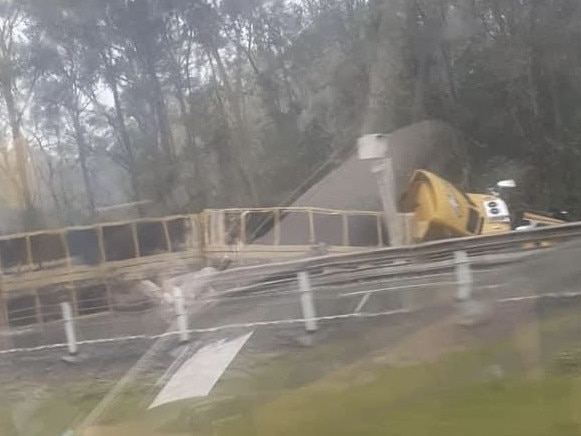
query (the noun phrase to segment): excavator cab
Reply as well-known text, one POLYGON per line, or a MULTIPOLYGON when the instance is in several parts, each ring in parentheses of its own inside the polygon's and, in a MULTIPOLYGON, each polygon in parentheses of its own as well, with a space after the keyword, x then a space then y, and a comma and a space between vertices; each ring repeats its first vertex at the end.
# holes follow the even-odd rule
POLYGON ((480 234, 490 234, 510 231, 512 222, 510 210, 507 203, 504 198, 507 196, 507 190, 511 189, 516 187, 516 182, 512 179, 498 181, 496 185, 489 187, 486 194, 482 194, 468 193, 467 195, 472 198, 474 202, 478 204, 484 219, 484 223, 480 234))
POLYGON ((487 194, 466 194, 447 181, 433 173, 425 170, 416 170, 400 203, 400 209, 405 213, 414 213, 413 237, 416 242, 454 237, 480 235, 487 224, 486 217, 486 202, 491 200, 489 211, 492 215, 497 211, 504 215, 505 204, 495 196, 487 194))
POLYGON ((416 170, 413 175, 406 191, 401 200, 400 207, 403 213, 414 213, 413 237, 416 241, 420 241, 505 232, 511 231, 511 218, 509 209, 502 197, 504 191, 516 186, 515 180, 504 180, 499 182, 493 187, 489 188, 487 193, 466 193, 460 190, 444 179, 430 172, 423 170, 416 170))
POLYGON ((414 214, 413 229, 413 238, 417 242, 454 237, 470 236, 518 231, 545 226, 562 224, 570 220, 567 212, 561 211, 550 214, 530 211, 513 213, 505 200, 510 197, 508 191, 517 186, 513 179, 499 181, 495 186, 489 188, 486 193, 465 193, 444 179, 426 170, 415 170, 407 189, 400 201, 401 212, 414 214))

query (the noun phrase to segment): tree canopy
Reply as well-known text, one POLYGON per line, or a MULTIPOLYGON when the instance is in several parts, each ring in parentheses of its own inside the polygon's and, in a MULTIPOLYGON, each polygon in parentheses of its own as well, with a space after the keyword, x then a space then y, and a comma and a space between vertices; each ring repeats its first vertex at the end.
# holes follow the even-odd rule
MULTIPOLYGON (((137 208, 140 214, 168 214, 214 207, 267 206, 287 203, 323 163, 342 158, 361 133, 387 132, 424 119, 441 119, 456 127, 467 141, 472 185, 478 189, 500 177, 515 177, 522 188, 522 199, 528 206, 545 209, 555 207, 581 211, 581 7, 577 0, 139 0, 0 0, 0 142, 4 155, 14 154, 13 170, 26 219, 17 219, 15 226, 32 227, 75 224, 101 219, 101 208, 126 201, 150 205, 137 208)), ((6 198, 8 186, 0 186, 0 191, 6 198)))

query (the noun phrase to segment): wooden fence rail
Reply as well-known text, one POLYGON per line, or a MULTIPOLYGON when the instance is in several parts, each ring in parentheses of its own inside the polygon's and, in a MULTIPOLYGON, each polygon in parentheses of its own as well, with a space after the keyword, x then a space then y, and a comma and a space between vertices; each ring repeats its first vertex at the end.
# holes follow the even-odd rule
MULTIPOLYGON (((103 223, 87 226, 0 236, 0 327, 29 325, 60 319, 60 302, 70 301, 76 316, 111 310, 122 300, 125 307, 143 303, 131 300, 131 284, 142 279, 156 279, 193 270, 227 256, 242 261, 269 260, 282 262, 251 268, 257 275, 271 273, 278 268, 293 271, 349 268, 354 262, 385 265, 391 262, 416 262, 435 261, 457 250, 464 250, 471 256, 516 252, 528 248, 581 238, 581 222, 521 232, 445 240, 396 248, 383 248, 386 239, 380 212, 344 211, 310 208, 256 208, 242 209, 208 210, 196 215, 184 215, 119 222, 103 223), (320 244, 328 256, 309 256, 320 244)), ((241 273, 235 269, 224 271, 222 278, 232 277, 237 280, 241 273)))
MULTIPOLYGON (((76 316, 111 310, 117 299, 127 293, 127 283, 146 278, 152 279, 194 269, 227 255, 245 259, 281 260, 285 262, 247 268, 246 272, 260 275, 271 274, 278 268, 287 273, 305 270, 339 269, 352 267, 353 262, 386 265, 392 262, 423 262, 441 259, 458 250, 465 250, 470 256, 517 252, 528 248, 581 238, 581 223, 573 223, 522 232, 452 239, 395 248, 381 248, 386 239, 381 222, 381 214, 376 212, 346 211, 300 208, 245 209, 208 210, 201 214, 155 218, 4 236, 0 237, 0 326, 17 326, 34 324, 59 319, 59 303, 70 300, 76 316), (312 246, 321 243, 326 245, 328 256, 305 256, 312 246)), ((222 273, 222 279, 239 279, 241 272, 233 268, 222 273)))
POLYGON ((122 292, 123 283, 133 280, 169 275, 199 267, 228 255, 242 259, 289 258, 304 255, 316 244, 323 244, 332 252, 347 252, 366 247, 381 247, 385 241, 380 212, 342 211, 311 208, 256 208, 242 209, 208 210, 196 215, 182 215, 117 222, 98 223, 94 225, 0 236, 0 325, 21 325, 46 321, 56 315, 46 308, 55 307, 64 300, 71 301, 76 315, 98 310, 110 310, 116 295, 122 292), (99 304, 91 304, 95 299, 99 304))

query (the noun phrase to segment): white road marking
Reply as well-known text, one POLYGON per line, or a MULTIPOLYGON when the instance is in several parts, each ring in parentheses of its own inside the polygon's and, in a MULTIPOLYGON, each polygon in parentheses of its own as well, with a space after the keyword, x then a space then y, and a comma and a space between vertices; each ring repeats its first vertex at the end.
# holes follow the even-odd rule
MULTIPOLYGON (((457 285, 457 281, 443 282, 423 283, 408 285, 390 287, 380 288, 362 291, 358 291, 340 294, 340 297, 350 297, 360 295, 370 294, 382 292, 387 292, 398 291, 407 289, 422 288, 436 286, 450 286, 457 285)), ((501 287, 501 285, 487 285, 481 286, 477 289, 495 289, 501 287)))
POLYGON ((456 285, 456 281, 452 282, 446 282, 426 283, 422 283, 406 285, 389 287, 380 288, 363 291, 358 291, 340 294, 341 297, 347 297, 359 295, 363 295, 381 292, 395 291, 400 290, 417 288, 428 287, 436 285, 456 285))
POLYGON ((176 371, 176 369, 182 365, 190 349, 190 346, 186 346, 180 351, 178 355, 172 363, 156 383, 154 386, 158 388, 164 386, 176 371))
POLYGON ((204 397, 208 395, 227 368, 254 332, 244 335, 229 341, 221 340, 208 345, 200 349, 175 372, 149 407, 150 409, 176 401, 189 398, 204 397))
POLYGON ((518 302, 522 301, 538 299, 541 297, 537 295, 533 295, 535 296, 512 297, 496 300, 500 303, 518 302))
POLYGON ((361 312, 362 309, 369 299, 371 295, 372 294, 368 293, 364 295, 358 304, 354 312, 357 313, 361 312))
POLYGON ((523 296, 519 297, 510 297, 498 300, 499 303, 516 302, 530 300, 545 298, 573 298, 581 296, 581 292, 563 292, 561 293, 549 293, 523 296))

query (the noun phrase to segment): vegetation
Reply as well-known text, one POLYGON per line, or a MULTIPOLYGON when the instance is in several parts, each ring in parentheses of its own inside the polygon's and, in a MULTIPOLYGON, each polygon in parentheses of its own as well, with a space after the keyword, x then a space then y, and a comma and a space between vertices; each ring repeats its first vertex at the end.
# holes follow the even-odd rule
POLYGON ((13 225, 30 227, 85 222, 97 219, 99 207, 121 202, 150 200, 156 206, 153 211, 140 209, 139 213, 169 213, 215 206, 284 204, 308 176, 324 162, 341 155, 361 133, 388 131, 428 117, 442 119, 460 129, 467 141, 476 186, 509 171, 526 189, 523 201, 536 208, 563 207, 580 210, 581 82, 578 45, 581 39, 581 6, 577 0, 522 1, 456 0, 303 0, 295 1, 225 0, 213 2, 202 0, 0 0, 0 133, 4 149, 2 195, 12 197, 8 190, 18 190, 19 204, 26 212, 13 225), (6 153, 14 153, 14 165, 7 165, 6 153), (19 181, 9 189, 7 180, 19 181), (35 164, 27 167, 27 155, 35 164))
POLYGON ((376 369, 372 374, 373 380, 364 384, 332 389, 314 385, 288 394, 258 409, 252 418, 252 427, 248 433, 240 433, 233 425, 228 431, 219 434, 244 434, 317 435, 350 434, 378 435, 389 434, 426 435, 495 434, 499 435, 520 434, 578 434, 581 425, 573 411, 580 405, 579 379, 553 375, 540 380, 528 379, 512 375, 501 381, 476 381, 469 383, 458 381, 466 367, 461 355, 438 363, 395 369, 376 369))

